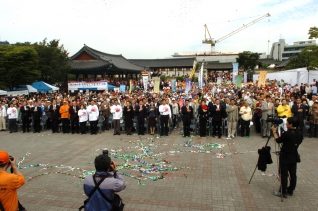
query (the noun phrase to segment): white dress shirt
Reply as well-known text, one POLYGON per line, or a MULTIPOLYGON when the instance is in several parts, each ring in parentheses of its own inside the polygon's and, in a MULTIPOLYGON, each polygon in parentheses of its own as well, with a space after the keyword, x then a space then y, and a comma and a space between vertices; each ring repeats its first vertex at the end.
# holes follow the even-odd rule
POLYGON ((171 111, 170 106, 166 104, 167 105, 160 105, 159 107, 159 111, 161 115, 169 115, 170 119, 172 115, 171 116, 171 111))
POLYGON ((0 117, 6 117, 7 115, 5 106, 1 106, 0 104, 0 117))
POLYGON ((89 117, 89 121, 94 121, 98 120, 99 114, 98 106, 96 105, 89 105, 87 108, 87 112, 89 116, 87 117, 89 117))
POLYGON ((78 111, 79 121, 80 122, 86 122, 88 119, 88 115, 86 110, 85 109, 81 109, 78 111))
POLYGON ((122 118, 122 107, 119 105, 113 105, 111 108, 111 113, 113 114, 113 118, 114 120, 122 118))
POLYGON ((11 119, 17 119, 18 117, 18 113, 17 108, 13 107, 9 107, 7 111, 8 118, 11 119))

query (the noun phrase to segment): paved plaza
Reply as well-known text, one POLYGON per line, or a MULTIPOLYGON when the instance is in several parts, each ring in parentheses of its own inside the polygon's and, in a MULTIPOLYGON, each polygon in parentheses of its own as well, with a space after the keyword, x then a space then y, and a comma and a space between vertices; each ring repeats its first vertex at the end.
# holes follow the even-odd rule
MULTIPOLYGON (((265 175, 257 170, 250 185, 248 183, 257 162, 258 156, 257 150, 266 144, 266 139, 262 139, 258 134, 252 133, 251 138, 243 138, 239 137, 231 140, 208 137, 204 138, 193 137, 191 141, 187 138, 182 137, 179 130, 175 130, 169 137, 158 138, 148 135, 140 137, 136 135, 131 136, 121 135, 113 136, 112 131, 107 131, 94 135, 52 134, 49 130, 39 133, 18 133, 0 132, 0 138, 1 149, 16 157, 25 157, 21 164, 22 172, 26 179, 26 184, 18 191, 20 201, 29 211, 78 210, 86 198, 83 191, 83 186, 79 176, 85 174, 83 170, 94 171, 93 160, 103 147, 118 151, 118 158, 113 158, 119 164, 125 164, 124 160, 119 159, 123 156, 146 155, 139 160, 130 158, 125 168, 119 171, 127 175, 123 177, 127 183, 127 188, 119 194, 125 204, 125 210, 134 210, 139 211, 154 210, 171 211, 178 210, 182 211, 217 210, 318 210, 318 138, 312 139, 306 138, 300 147, 301 162, 298 166, 298 181, 294 196, 290 196, 282 202, 279 197, 273 196, 272 192, 278 189, 279 183, 276 178, 277 170, 277 162, 275 153, 271 153, 274 163, 269 165, 265 175), (157 165, 165 165, 169 170, 157 174, 145 169, 152 164, 157 165), (135 164, 145 168, 143 173, 132 169, 135 164)), ((275 146, 272 138, 269 144, 274 152, 275 146)))

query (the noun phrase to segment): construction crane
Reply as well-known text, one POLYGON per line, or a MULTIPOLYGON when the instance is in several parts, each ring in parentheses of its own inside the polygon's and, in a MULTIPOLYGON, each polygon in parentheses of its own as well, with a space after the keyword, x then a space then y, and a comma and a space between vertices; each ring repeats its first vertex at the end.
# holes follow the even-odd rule
POLYGON ((215 41, 213 40, 206 24, 204 25, 205 29, 205 36, 203 41, 201 42, 204 44, 210 44, 211 46, 211 52, 214 53, 215 51, 215 47, 216 43, 220 42, 237 33, 258 22, 263 19, 270 16, 270 14, 268 13, 264 15, 249 23, 237 29, 226 35, 215 41), (207 33, 209 37, 207 39, 207 33))

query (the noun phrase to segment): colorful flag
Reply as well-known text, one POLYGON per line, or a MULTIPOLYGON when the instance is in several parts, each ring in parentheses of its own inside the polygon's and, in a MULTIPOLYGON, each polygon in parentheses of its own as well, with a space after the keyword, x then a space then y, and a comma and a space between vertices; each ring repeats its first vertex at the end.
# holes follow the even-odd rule
POLYGON ((131 79, 130 82, 129 93, 132 93, 133 81, 131 79))
POLYGON ((185 90, 187 94, 191 89, 192 81, 191 83, 191 78, 187 78, 186 81, 186 87, 185 90))
POLYGON ((236 78, 236 87, 238 88, 242 88, 242 75, 237 75, 236 78))
POLYGON ((233 72, 232 83, 235 84, 236 84, 235 80, 237 75, 238 75, 238 63, 236 62, 234 63, 233 64, 233 72))
POLYGON ((154 83, 154 93, 159 93, 160 91, 160 81, 159 80, 155 80, 154 83))
POLYGON ((176 90, 176 79, 171 79, 171 81, 172 91, 175 92, 176 90))
POLYGON ((265 86, 266 82, 267 71, 260 71, 258 79, 258 87, 263 86, 265 86))

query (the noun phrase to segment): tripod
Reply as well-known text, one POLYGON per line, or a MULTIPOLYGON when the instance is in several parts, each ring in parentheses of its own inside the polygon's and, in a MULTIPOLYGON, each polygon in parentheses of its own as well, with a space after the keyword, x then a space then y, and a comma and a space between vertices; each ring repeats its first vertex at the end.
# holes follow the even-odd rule
MULTIPOLYGON (((281 182, 280 186, 281 200, 282 203, 283 201, 282 186, 282 181, 280 177, 280 184, 281 182)), ((258 164, 256 164, 255 168, 251 177, 249 181, 249 185, 250 184, 253 177, 255 173, 258 166, 258 164)), ((265 145, 264 148, 267 147, 268 144, 270 139, 271 139, 272 133, 272 131, 270 136, 269 136, 265 145)), ((280 164, 278 164, 278 169, 280 174, 280 164)))

